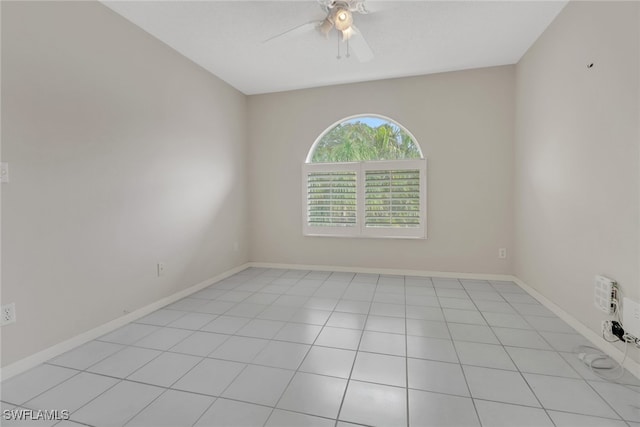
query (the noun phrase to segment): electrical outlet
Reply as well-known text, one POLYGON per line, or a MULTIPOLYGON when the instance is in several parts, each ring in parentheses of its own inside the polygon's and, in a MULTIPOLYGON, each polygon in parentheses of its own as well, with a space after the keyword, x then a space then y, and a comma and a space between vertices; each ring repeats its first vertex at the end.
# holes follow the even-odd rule
POLYGON ((157 277, 163 277, 165 273, 165 264, 163 263, 158 263, 157 266, 157 277))
POLYGON ((8 163, 4 162, 0 162, 0 182, 4 183, 8 183, 9 181, 9 168, 8 163))
POLYGON ((17 322, 16 321, 16 315, 15 302, 10 304, 4 305, 1 308, 1 324, 2 326, 17 322))
POLYGON ((499 248, 498 254, 498 258, 501 259, 506 259, 507 257, 507 249, 505 248, 499 248))

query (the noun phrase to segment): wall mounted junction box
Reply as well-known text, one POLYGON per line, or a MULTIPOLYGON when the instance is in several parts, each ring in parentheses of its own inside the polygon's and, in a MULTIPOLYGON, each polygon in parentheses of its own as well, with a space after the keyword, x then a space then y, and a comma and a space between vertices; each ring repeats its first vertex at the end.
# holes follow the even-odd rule
POLYGON ((594 304, 596 308, 610 315, 614 314, 615 312, 617 301, 617 286, 615 281, 603 276, 595 276, 594 300, 594 304))

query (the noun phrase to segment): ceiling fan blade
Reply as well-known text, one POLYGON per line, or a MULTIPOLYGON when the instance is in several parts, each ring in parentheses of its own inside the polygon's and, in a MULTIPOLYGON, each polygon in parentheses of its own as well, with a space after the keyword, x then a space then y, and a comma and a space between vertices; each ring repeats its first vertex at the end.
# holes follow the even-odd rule
POLYGON ((277 39, 285 40, 294 37, 315 31, 318 27, 318 26, 322 25, 323 21, 311 21, 288 30, 284 32, 271 37, 262 42, 265 43, 273 41, 277 39))
POLYGON ((350 27, 354 30, 348 40, 350 49, 356 56, 360 62, 367 62, 373 59, 374 57, 373 51, 358 28, 354 24, 350 27))
POLYGON ((361 14, 371 14, 395 8, 397 6, 392 4, 392 2, 386 1, 377 1, 365 0, 367 1, 362 1, 357 4, 357 12, 361 14))
POLYGON ((334 25, 332 21, 328 18, 322 21, 322 23, 318 26, 318 30, 326 37, 327 37, 329 33, 334 27, 334 25))

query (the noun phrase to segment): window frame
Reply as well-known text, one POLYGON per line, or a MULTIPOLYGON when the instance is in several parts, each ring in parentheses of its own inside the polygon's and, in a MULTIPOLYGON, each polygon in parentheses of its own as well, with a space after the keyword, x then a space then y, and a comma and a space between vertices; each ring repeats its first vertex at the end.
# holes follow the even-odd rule
POLYGON ((420 145, 413 134, 395 120, 379 114, 369 113, 349 116, 335 122, 319 135, 309 150, 302 166, 302 219, 304 236, 344 237, 367 238, 415 239, 427 239, 427 160, 420 145), (399 128, 408 135, 417 148, 420 155, 420 159, 376 160, 331 163, 327 162, 311 162, 317 146, 325 135, 341 124, 355 119, 368 117, 377 118, 383 120, 399 128), (419 211, 420 223, 418 227, 367 227, 365 223, 366 217, 366 172, 370 170, 395 170, 419 170, 419 186, 420 190, 419 211), (315 226, 309 225, 309 200, 308 181, 310 172, 338 172, 341 171, 352 171, 356 173, 356 221, 354 226, 315 226))
MULTIPOLYGON (((363 118, 368 118, 368 117, 380 119, 388 122, 399 128, 404 132, 411 137, 411 139, 418 149, 420 155, 420 159, 426 159, 422 148, 413 134, 406 128, 394 119, 380 114, 372 113, 365 113, 363 114, 357 114, 346 117, 335 122, 325 129, 316 139, 310 148, 305 159, 305 163, 310 164, 319 164, 322 162, 314 163, 312 161, 313 155, 317 146, 325 135, 330 132, 339 125, 354 119, 363 118)), ((371 160, 374 161, 384 161, 382 160, 371 160)), ((419 159, 411 159, 415 161, 419 159)))

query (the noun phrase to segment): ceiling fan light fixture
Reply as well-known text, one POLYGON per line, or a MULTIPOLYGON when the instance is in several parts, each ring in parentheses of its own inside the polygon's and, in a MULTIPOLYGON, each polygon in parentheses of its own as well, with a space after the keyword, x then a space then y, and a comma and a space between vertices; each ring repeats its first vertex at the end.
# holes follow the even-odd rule
POLYGON ((351 38, 354 33, 354 31, 352 27, 349 27, 344 30, 342 30, 342 40, 345 41, 351 38))
POLYGON ((346 29, 350 28, 353 22, 353 17, 350 11, 345 8, 339 7, 335 9, 334 18, 334 24, 337 30, 342 31, 346 30, 346 29))

